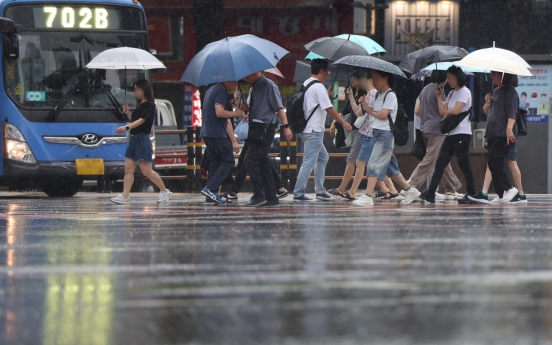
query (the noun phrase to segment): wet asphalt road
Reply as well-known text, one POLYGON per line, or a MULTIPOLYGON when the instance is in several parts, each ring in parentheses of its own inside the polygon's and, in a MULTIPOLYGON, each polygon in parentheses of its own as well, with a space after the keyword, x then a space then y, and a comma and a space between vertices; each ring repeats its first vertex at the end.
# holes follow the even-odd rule
POLYGON ((279 209, 250 210, 234 204, 226 207, 205 206, 199 196, 175 195, 170 205, 155 205, 155 195, 138 195, 131 206, 111 205, 106 195, 81 193, 72 199, 50 199, 38 194, 2 193, 0 214, 2 271, 0 275, 0 344, 90 345, 125 344, 443 344, 552 344, 552 196, 531 196, 529 206, 461 206, 453 205, 400 207, 393 201, 369 210, 356 209, 341 201, 294 206, 289 197, 279 209))

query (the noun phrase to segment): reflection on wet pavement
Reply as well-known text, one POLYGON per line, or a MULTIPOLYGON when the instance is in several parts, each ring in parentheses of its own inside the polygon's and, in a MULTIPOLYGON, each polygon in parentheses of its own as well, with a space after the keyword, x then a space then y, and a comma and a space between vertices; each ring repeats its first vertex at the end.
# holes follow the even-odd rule
POLYGON ((71 199, 51 199, 32 194, 0 193, 1 259, 0 315, 4 325, 0 330, 0 344, 394 344, 552 344, 552 269, 551 196, 532 196, 528 206, 460 206, 452 204, 400 207, 393 201, 368 210, 352 208, 346 202, 295 204, 288 200, 279 208, 247 209, 234 204, 227 206, 205 206, 199 196, 176 195, 171 205, 157 205, 155 195, 133 195, 133 205, 111 205, 103 194, 80 194, 71 199))

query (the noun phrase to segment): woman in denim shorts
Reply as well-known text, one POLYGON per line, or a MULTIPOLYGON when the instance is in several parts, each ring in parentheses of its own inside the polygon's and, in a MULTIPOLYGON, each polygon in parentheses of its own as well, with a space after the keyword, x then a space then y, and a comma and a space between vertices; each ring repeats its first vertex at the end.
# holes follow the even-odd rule
POLYGON ((125 167, 124 186, 123 193, 110 200, 114 203, 123 204, 130 202, 129 196, 131 188, 134 182, 134 173, 137 165, 139 165, 142 174, 151 180, 160 189, 160 193, 158 203, 167 203, 172 194, 165 186, 158 174, 152 170, 153 156, 153 149, 150 135, 155 115, 156 108, 153 96, 153 91, 149 81, 142 79, 134 83, 134 92, 138 106, 134 112, 131 112, 128 105, 123 105, 123 111, 131 121, 128 125, 117 128, 116 133, 121 134, 126 131, 130 131, 129 143, 125 153, 125 167))
POLYGON ((372 195, 378 180, 383 181, 386 175, 390 177, 402 188, 406 191, 405 199, 401 203, 403 206, 409 204, 419 197, 420 193, 416 188, 410 186, 401 173, 398 167, 398 163, 393 153, 394 143, 394 137, 389 124, 388 117, 395 121, 398 110, 398 104, 396 95, 392 90, 394 82, 393 75, 385 72, 377 71, 373 71, 373 78, 374 85, 379 91, 374 102, 374 106, 364 110, 374 118, 372 125, 373 140, 374 146, 368 165, 367 173, 368 177, 368 183, 366 194, 358 200, 353 202, 354 206, 366 207, 373 206, 374 204, 372 195))

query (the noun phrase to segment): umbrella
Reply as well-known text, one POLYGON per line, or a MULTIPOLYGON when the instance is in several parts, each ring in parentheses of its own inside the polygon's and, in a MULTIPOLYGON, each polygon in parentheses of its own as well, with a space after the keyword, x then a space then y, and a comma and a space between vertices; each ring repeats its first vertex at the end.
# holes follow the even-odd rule
POLYGON ((281 78, 285 79, 284 75, 282 73, 277 67, 272 67, 274 68, 270 68, 263 71, 266 73, 269 73, 281 78))
POLYGON ((485 56, 496 56, 500 58, 505 58, 511 60, 520 64, 529 69, 531 67, 522 57, 515 53, 511 51, 495 47, 495 43, 493 41, 493 47, 484 49, 477 50, 469 54, 472 58, 476 57, 485 56))
MULTIPOLYGON (((444 70, 444 71, 448 70, 451 66, 456 66, 459 61, 453 61, 451 62, 444 62, 436 63, 426 66, 422 71, 444 70)), ((490 73, 490 70, 483 69, 479 68, 463 67, 461 67, 464 72, 467 73, 490 73)))
POLYGON ((458 66, 463 67, 479 68, 506 73, 514 74, 524 76, 532 76, 531 72, 528 69, 525 64, 503 57, 492 54, 485 55, 483 54, 472 55, 473 53, 467 56, 457 63, 458 66))
POLYGON ((125 69, 125 104, 127 91, 126 78, 126 69, 139 69, 143 70, 150 69, 166 69, 165 65, 149 52, 142 49, 127 47, 119 47, 106 50, 100 53, 89 62, 85 67, 89 69, 97 69, 116 70, 125 69))
POLYGON ((461 59, 469 54, 465 49, 451 46, 431 46, 408 54, 404 60, 399 65, 400 68, 405 71, 414 74, 430 64, 438 62, 453 61, 461 59))
POLYGON ((187 82, 199 87, 217 82, 232 81, 237 81, 251 74, 271 68, 275 67, 282 57, 290 53, 283 48, 269 41, 253 35, 240 35, 242 36, 230 37, 211 43, 198 53, 193 58, 188 65, 180 81, 187 82))
POLYGON ((311 52, 315 53, 329 60, 334 61, 338 60, 346 56, 355 55, 361 55, 368 56, 369 54, 363 47, 353 41, 337 37, 322 37, 306 44, 304 47, 311 52))
MULTIPOLYGON (((386 51, 383 47, 373 40, 365 36, 359 35, 342 34, 334 37, 349 40, 352 42, 356 43, 365 49, 370 55, 375 54, 382 53, 386 53, 386 51)), ((315 53, 311 52, 305 57, 310 60, 318 58, 325 58, 315 53)))
POLYGON ((369 56, 347 56, 335 62, 334 65, 356 68, 369 69, 385 72, 400 76, 406 78, 405 74, 401 70, 399 67, 391 63, 375 57, 369 56))

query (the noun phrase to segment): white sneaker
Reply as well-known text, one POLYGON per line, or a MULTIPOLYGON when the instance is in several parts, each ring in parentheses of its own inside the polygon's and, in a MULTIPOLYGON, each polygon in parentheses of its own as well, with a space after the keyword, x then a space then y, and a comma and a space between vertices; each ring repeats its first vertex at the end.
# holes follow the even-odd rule
POLYGON ((494 199, 488 202, 488 204, 495 205, 497 205, 501 203, 501 198, 497 197, 494 198, 494 199))
POLYGON ((444 194, 441 194, 437 192, 435 194, 435 200, 438 201, 442 201, 446 200, 446 198, 444 194))
POLYGON ((399 195, 405 197, 406 195, 406 191, 405 190, 401 190, 399 194, 401 194, 399 195))
POLYGON ((366 195, 363 195, 362 197, 354 201, 353 202, 352 204, 359 207, 369 207, 374 206, 374 203, 373 198, 366 195))
POLYGON ((159 194, 159 198, 157 202, 159 204, 169 203, 168 202, 172 196, 172 192, 168 189, 164 190, 166 191, 161 191, 159 194))
POLYGON ((463 198, 464 195, 461 194, 456 192, 452 193, 451 192, 447 192, 445 195, 445 200, 457 200, 463 198))
POLYGON ((118 196, 110 199, 111 202, 118 204, 125 204, 130 203, 130 198, 125 198, 121 195, 123 194, 119 194, 118 196))
POLYGON ((517 188, 514 187, 509 190, 504 192, 503 197, 500 201, 503 204, 510 204, 510 202, 518 193, 518 192, 517 188))
POLYGON ((410 204, 417 199, 421 194, 416 188, 412 187, 407 191, 405 193, 405 199, 401 201, 401 205, 408 205, 410 204))

